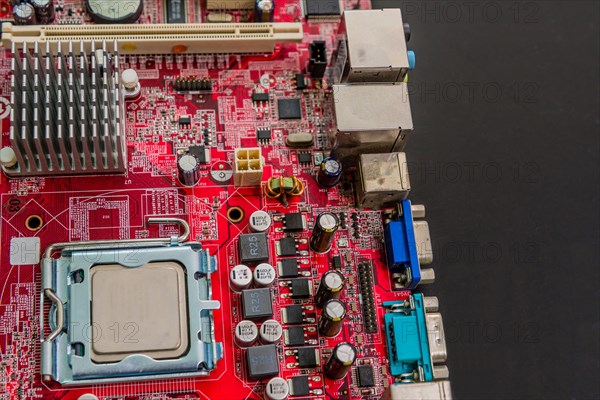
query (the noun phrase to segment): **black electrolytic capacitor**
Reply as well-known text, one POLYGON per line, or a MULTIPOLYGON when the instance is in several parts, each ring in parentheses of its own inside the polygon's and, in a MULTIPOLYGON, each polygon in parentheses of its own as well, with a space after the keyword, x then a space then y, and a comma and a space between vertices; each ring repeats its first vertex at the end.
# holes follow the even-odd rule
POLYGON ((328 157, 321 162, 319 170, 317 176, 317 182, 321 187, 326 188, 331 188, 337 185, 341 178, 343 170, 342 165, 340 161, 333 157, 328 157))
POLYGON ((338 271, 333 270, 329 270, 322 275, 321 281, 317 292, 315 296, 315 303, 317 307, 322 308, 327 301, 332 299, 336 299, 340 297, 341 292, 344 287, 345 283, 345 279, 343 275, 338 271))
POLYGON ((179 181, 186 186, 193 186, 197 184, 201 177, 200 170, 200 163, 196 156, 189 154, 185 154, 180 157, 177 164, 179 181))
POLYGON ((54 0, 30 0, 30 2, 34 7, 36 14, 37 20, 39 24, 48 24, 54 21, 55 17, 54 4, 54 0))
POLYGON ((344 378, 350 370, 357 357, 357 353, 356 348, 349 343, 345 342, 341 342, 335 346, 327 362, 324 367, 324 374, 330 379, 336 380, 344 378))
POLYGON ((343 326, 343 321, 346 315, 346 307, 345 303, 337 299, 331 299, 325 303, 318 323, 318 333, 327 337, 334 337, 339 334, 343 326))
POLYGON ((21 2, 23 3, 16 4, 13 9, 13 17, 16 24, 21 25, 33 25, 37 24, 37 19, 34 7, 30 3, 21 2))
POLYGON ((255 0, 255 9, 254 22, 272 22, 274 18, 275 4, 275 0, 255 0))
POLYGON ((325 253, 329 251, 334 240, 335 234, 339 227, 339 218, 334 214, 330 212, 325 212, 318 215, 315 222, 312 234, 310 238, 310 248, 317 253, 325 253))

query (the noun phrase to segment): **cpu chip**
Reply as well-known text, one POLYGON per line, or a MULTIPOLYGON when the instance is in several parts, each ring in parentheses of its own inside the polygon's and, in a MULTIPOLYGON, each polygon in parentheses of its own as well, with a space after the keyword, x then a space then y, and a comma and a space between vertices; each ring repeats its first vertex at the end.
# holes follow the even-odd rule
POLYGON ((92 329, 91 358, 95 363, 117 362, 131 354, 143 354, 155 359, 176 358, 182 355, 187 349, 188 342, 187 315, 187 300, 184 268, 176 262, 152 262, 136 268, 128 268, 117 264, 99 265, 91 269, 91 324, 98 329, 92 329), (116 329, 120 332, 132 333, 128 340, 114 340, 114 335, 109 333, 116 329))

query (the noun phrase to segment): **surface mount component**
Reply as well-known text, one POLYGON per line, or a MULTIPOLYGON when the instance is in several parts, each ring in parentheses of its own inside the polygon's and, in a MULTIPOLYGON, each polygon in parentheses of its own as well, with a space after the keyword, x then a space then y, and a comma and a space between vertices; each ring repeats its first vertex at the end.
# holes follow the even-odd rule
POLYGON ((102 24, 131 24, 137 21, 143 12, 143 0, 85 0, 85 5, 88 13, 95 22, 102 24))
POLYGON ((424 206, 412 206, 410 200, 404 200, 398 206, 395 219, 387 223, 384 230, 384 238, 388 267, 392 273, 395 289, 414 289, 420 284, 433 283, 435 276, 433 268, 422 269, 420 265, 426 265, 433 262, 433 254, 428 224, 422 220, 416 220, 424 217, 424 206))
POLYGON ((243 290, 241 297, 243 317, 246 319, 257 320, 266 319, 272 317, 273 313, 273 301, 270 288, 260 288, 258 289, 251 289, 243 290))
POLYGON ((374 371, 373 366, 369 365, 361 365, 357 367, 357 378, 359 387, 371 387, 375 386, 375 375, 374 371))
POLYGON ((240 234, 239 238, 238 247, 241 262, 253 265, 262 262, 268 262, 269 258, 269 252, 267 236, 264 232, 259 233, 240 234))
POLYGON ((400 302, 396 301, 384 302, 383 306, 388 310, 384 316, 384 321, 390 366, 390 373, 397 378, 397 382, 427 382, 437 379, 446 379, 449 371, 445 365, 447 353, 442 318, 438 310, 438 302, 436 297, 425 297, 419 293, 414 293, 406 301, 400 302))
POLYGON ((7 23, 2 24, 2 42, 5 48, 11 48, 12 44, 32 43, 36 42, 43 46, 49 43, 52 51, 56 52, 59 45, 71 41, 82 41, 88 51, 93 41, 106 41, 111 43, 110 51, 117 49, 121 54, 166 54, 177 53, 198 54, 262 52, 271 53, 277 43, 300 42, 303 38, 302 23, 273 22, 275 23, 231 23, 220 24, 216 23, 196 24, 143 24, 105 25, 57 25, 35 26, 28 25, 18 26, 7 23))
POLYGON ((359 154, 386 153, 403 150, 408 135, 413 129, 413 125, 407 83, 393 84, 333 85, 334 107, 336 116, 337 130, 331 140, 335 143, 332 153, 344 166, 355 165, 359 154))
POLYGON ((52 333, 44 337, 41 347, 41 374, 64 385, 75 385, 208 375, 222 355, 222 346, 214 340, 212 311, 220 307, 219 302, 211 299, 211 275, 217 268, 215 259, 197 243, 185 243, 151 239, 107 242, 78 242, 56 245, 62 248, 60 258, 52 258, 52 248, 48 250, 42 262, 42 294, 41 317, 42 325, 49 324, 52 333), (115 341, 110 329, 132 333, 128 340, 115 341), (44 299, 49 299, 53 302, 46 320, 44 299), (80 329, 91 325, 97 329, 80 329))
POLYGON ((410 66, 401 13, 400 9, 379 9, 377 10, 345 10, 340 31, 347 36, 340 41, 334 65, 334 82, 402 82, 410 66))
POLYGON ((259 346, 255 346, 251 347, 246 350, 246 357, 247 379, 253 381, 278 375, 279 373, 279 360, 276 345, 263 345, 259 346))
POLYGON ((42 48, 36 43, 33 47, 33 55, 25 44, 22 50, 13 46, 11 97, 10 140, 17 162, 12 168, 3 167, 5 173, 10 176, 64 175, 110 173, 124 173, 126 166, 126 151, 123 122, 124 104, 119 86, 119 54, 108 52, 106 43, 92 43, 90 52, 86 51, 82 42, 66 42, 67 52, 59 51, 55 55, 47 45, 43 56, 42 48))
POLYGON ((255 0, 206 0, 206 8, 209 10, 217 10, 240 9, 252 9, 255 4, 255 0))
POLYGON ((398 202, 407 198, 410 192, 410 184, 408 167, 405 153, 401 152, 394 153, 380 154, 363 154, 359 156, 358 171, 356 183, 356 188, 357 204, 359 208, 378 209, 387 206, 395 205, 398 202))
POLYGON ((341 13, 340 0, 303 0, 303 7, 304 15, 309 19, 324 19, 335 18, 339 19, 341 13))
POLYGON ((300 99, 296 98, 285 98, 283 99, 278 99, 277 103, 278 113, 279 119, 284 120, 294 120, 302 118, 301 103, 300 99))

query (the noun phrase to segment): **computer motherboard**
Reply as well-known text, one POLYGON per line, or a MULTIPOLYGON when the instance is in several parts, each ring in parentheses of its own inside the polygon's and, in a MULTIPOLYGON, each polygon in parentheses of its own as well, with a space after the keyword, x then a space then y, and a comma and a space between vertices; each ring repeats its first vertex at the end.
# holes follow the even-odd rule
POLYGON ((407 46, 411 30, 398 9, 372 10, 370 0, 1 0, 2 44, 0 59, 1 176, 0 275, 0 399, 352 399, 451 398, 443 326, 436 298, 420 295, 417 285, 433 282, 431 242, 424 207, 411 203, 405 144, 413 129, 407 84, 416 56, 407 46))

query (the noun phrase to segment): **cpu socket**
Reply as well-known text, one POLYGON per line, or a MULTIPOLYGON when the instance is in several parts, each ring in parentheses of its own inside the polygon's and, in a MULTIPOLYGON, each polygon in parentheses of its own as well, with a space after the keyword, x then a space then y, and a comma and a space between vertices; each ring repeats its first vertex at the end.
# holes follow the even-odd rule
POLYGON ((74 385, 101 382, 133 381, 150 379, 208 375, 222 355, 222 345, 214 341, 212 310, 220 308, 219 302, 211 299, 211 273, 217 269, 215 259, 197 243, 178 244, 120 248, 88 248, 75 246, 65 248, 58 259, 45 258, 42 263, 42 325, 48 315, 47 324, 53 332, 42 343, 42 374, 64 385, 74 385), (52 300, 50 311, 43 303, 52 300))

